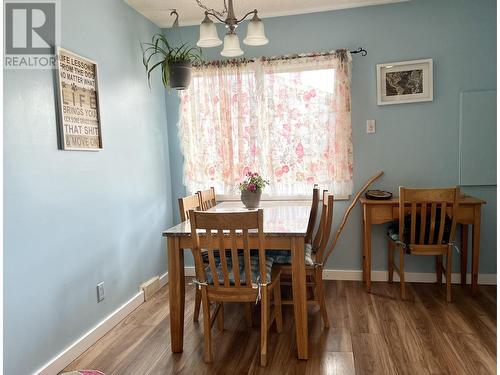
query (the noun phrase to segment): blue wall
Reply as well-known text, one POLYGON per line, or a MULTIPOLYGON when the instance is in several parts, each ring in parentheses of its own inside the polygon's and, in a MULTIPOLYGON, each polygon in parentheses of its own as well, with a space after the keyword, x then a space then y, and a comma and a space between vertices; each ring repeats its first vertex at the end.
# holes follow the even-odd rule
MULTIPOLYGON (((465 0, 415 0, 404 3, 287 17, 269 18, 264 20, 270 44, 260 47, 242 46, 247 57, 268 56, 292 53, 301 53, 362 46, 369 52, 367 57, 353 56, 352 113, 354 155, 354 179, 355 189, 360 187, 367 178, 381 168, 386 174, 373 186, 396 193, 399 185, 422 187, 448 186, 458 184, 459 95, 462 90, 496 89, 496 2, 492 0, 473 1, 465 0), (432 58, 434 62, 434 102, 380 106, 376 105, 376 63, 432 58), (365 132, 367 119, 377 119, 377 133, 373 135, 365 132)), ((480 267, 480 273, 496 273, 496 187, 469 187, 462 190, 488 201, 483 213, 480 267)), ((359 206, 352 216, 327 267, 335 269, 361 269, 361 213, 359 206)), ((182 157, 175 125, 178 120, 178 97, 174 93, 166 98, 172 183, 172 196, 174 200, 186 192, 182 182, 182 157)), ((373 249, 373 270, 386 270, 386 243, 381 226, 374 228, 373 249)), ((408 271, 429 272, 434 269, 434 260, 421 257, 414 257, 407 262, 408 271)), ((182 28, 181 34, 184 41, 197 42, 198 26, 182 28)), ((206 59, 220 59, 220 47, 202 50, 206 59)), ((336 205, 336 226, 348 202, 338 201, 336 205)), ((238 32, 241 41, 247 26, 243 26, 238 32)), ((170 30, 163 30, 168 37, 178 37, 170 30)), ((224 36, 223 29, 219 24, 219 36, 224 36)), ((179 215, 174 208, 174 217, 178 221, 179 215)), ((458 271, 458 256, 454 262, 458 271)))
POLYGON ((98 62, 102 122, 103 150, 98 152, 58 151, 56 134, 56 104, 54 100, 53 72, 40 70, 4 70, 4 289, 4 373, 11 375, 32 373, 68 346, 138 292, 139 283, 166 271, 166 256, 161 231, 172 224, 171 191, 163 88, 157 79, 149 91, 142 64, 139 41, 147 41, 159 29, 121 0, 65 0, 61 2, 62 16, 62 37, 61 46, 98 62), (96 300, 96 284, 105 281, 106 299, 98 304, 96 300))

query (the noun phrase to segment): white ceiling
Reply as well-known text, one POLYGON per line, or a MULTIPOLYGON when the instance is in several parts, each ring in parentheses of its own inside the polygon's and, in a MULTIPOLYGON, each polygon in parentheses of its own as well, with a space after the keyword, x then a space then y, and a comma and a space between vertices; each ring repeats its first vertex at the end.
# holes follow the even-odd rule
MULTIPOLYGON (((260 18, 328 11, 366 6, 387 4, 401 2, 410 0, 299 0, 233 0, 236 16, 237 18, 241 18, 244 14, 254 9, 258 9, 260 18)), ((174 20, 174 16, 170 16, 171 9, 176 8, 179 14, 179 22, 181 26, 194 25, 199 24, 202 20, 204 16, 204 10, 197 5, 196 0, 124 0, 128 4, 149 19, 158 26, 164 28, 171 27, 174 20)), ((223 11, 223 0, 202 0, 202 3, 209 8, 219 11, 223 11)))

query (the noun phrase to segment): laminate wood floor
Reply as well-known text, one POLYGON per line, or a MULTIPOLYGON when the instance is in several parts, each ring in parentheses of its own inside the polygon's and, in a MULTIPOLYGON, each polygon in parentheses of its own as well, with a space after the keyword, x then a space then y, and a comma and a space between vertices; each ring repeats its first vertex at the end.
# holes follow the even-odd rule
POLYGON ((225 308, 225 331, 219 332, 214 324, 213 332, 214 364, 203 363, 203 323, 192 323, 194 290, 192 285, 186 287, 186 304, 184 353, 172 354, 170 348, 168 288, 164 287, 149 301, 143 304, 64 370, 99 369, 107 375, 118 374, 148 375, 177 373, 188 374, 413 374, 496 374, 496 286, 480 286, 478 296, 471 297, 470 287, 453 286, 453 303, 445 302, 444 287, 431 284, 408 283, 408 300, 402 301, 399 297, 399 283, 373 282, 371 294, 366 293, 361 282, 347 281, 326 281, 326 287, 331 329, 323 329, 318 307, 309 306, 309 340, 310 360, 297 361, 292 306, 283 306, 284 330, 278 335, 273 327, 270 332, 267 368, 259 367, 259 335, 258 306, 255 311, 254 327, 246 328, 243 306, 227 304, 225 308))

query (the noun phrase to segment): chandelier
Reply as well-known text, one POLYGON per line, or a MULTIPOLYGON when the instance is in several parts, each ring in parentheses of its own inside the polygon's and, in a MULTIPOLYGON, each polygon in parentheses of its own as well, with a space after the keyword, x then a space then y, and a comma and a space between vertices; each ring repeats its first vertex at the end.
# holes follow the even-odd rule
POLYGON ((266 45, 269 41, 265 35, 264 27, 263 23, 257 14, 257 8, 245 14, 239 21, 234 14, 233 0, 229 0, 226 6, 226 0, 224 0, 224 10, 220 12, 208 8, 202 4, 201 0, 196 0, 198 5, 205 10, 205 17, 200 25, 200 36, 196 46, 204 48, 216 47, 224 43, 221 55, 227 57, 234 57, 241 56, 244 52, 240 47, 239 38, 235 31, 239 24, 252 14, 254 14, 247 27, 247 33, 246 37, 243 41, 246 45, 255 46, 266 45), (226 25, 225 26, 228 30, 224 38, 224 42, 221 41, 218 35, 217 30, 215 25, 209 17, 210 15, 226 25), (225 19, 222 18, 226 15, 225 19))

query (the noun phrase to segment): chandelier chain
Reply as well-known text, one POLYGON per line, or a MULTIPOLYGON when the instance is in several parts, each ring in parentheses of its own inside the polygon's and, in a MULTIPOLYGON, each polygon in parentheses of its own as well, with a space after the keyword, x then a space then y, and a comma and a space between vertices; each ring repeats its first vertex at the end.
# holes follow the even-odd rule
POLYGON ((224 0, 224 10, 221 12, 217 11, 214 9, 209 8, 203 4, 201 0, 196 0, 197 3, 199 7, 200 7, 208 12, 213 13, 221 17, 223 17, 228 11, 227 7, 226 0, 224 0))

